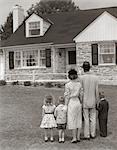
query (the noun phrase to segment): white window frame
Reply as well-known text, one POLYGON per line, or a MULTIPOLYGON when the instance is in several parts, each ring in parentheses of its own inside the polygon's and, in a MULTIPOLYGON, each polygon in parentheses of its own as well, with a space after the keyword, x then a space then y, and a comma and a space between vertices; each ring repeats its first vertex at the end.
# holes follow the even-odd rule
POLYGON ((41 35, 41 22, 39 21, 32 21, 28 22, 28 33, 29 37, 36 37, 41 35), (40 33, 36 35, 32 35, 30 34, 30 30, 33 30, 36 29, 34 30, 39 29, 40 31, 40 33), (39 27, 37 28, 33 28, 35 27, 30 28, 30 23, 39 23, 39 27))
POLYGON ((115 65, 116 63, 116 50, 115 52, 116 48, 115 43, 114 42, 110 42, 106 43, 108 42, 102 42, 104 43, 99 43, 98 46, 98 63, 101 67, 102 66, 115 65), (110 54, 114 54, 114 62, 112 63, 101 63, 100 60, 100 56, 101 54, 105 54, 109 55, 110 54), (114 49, 113 52, 109 53, 102 53, 101 50, 101 45, 105 45, 103 44, 112 44, 114 49))
POLYGON ((21 52, 17 50, 17 51, 14 52, 14 68, 15 68, 18 69, 16 68, 21 68, 22 64, 21 59, 21 52), (20 60, 19 58, 20 62, 20 66, 18 66, 16 67, 16 61, 19 59, 16 59, 16 53, 19 53, 20 55, 20 60))
MULTIPOLYGON (((40 59, 40 51, 43 51, 41 50, 46 51, 45 49, 40 49, 38 50, 34 49, 36 50, 31 50, 32 51, 38 51, 38 55, 37 53, 38 56, 37 61, 37 65, 35 66, 24 66, 23 63, 23 52, 24 52, 28 51, 26 52, 31 51, 29 50, 18 51, 14 51, 14 61, 15 63, 16 59, 16 52, 20 52, 20 57, 21 55, 20 59, 21 57, 21 63, 20 67, 16 67, 15 64, 14 62, 14 64, 14 68, 17 69, 24 69, 37 68, 46 68, 46 54, 45 57, 45 65, 39 65, 41 64, 40 61, 41 57, 40 59)), ((44 60, 44 57, 43 58, 44 60)))

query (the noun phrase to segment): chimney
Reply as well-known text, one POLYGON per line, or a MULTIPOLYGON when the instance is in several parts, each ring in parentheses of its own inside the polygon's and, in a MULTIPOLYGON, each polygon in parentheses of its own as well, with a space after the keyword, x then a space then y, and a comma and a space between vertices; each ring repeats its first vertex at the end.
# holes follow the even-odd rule
POLYGON ((17 5, 16 4, 13 8, 13 32, 15 32, 21 24, 23 22, 24 18, 24 10, 21 6, 17 5))

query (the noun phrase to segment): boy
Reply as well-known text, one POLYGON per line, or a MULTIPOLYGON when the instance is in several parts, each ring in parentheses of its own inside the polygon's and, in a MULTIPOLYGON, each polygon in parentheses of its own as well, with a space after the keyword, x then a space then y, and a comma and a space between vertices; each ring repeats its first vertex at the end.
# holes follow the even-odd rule
POLYGON ((98 113, 99 126, 100 132, 100 136, 102 137, 106 137, 107 135, 107 126, 108 116, 109 104, 104 95, 104 92, 103 92, 99 93, 99 95, 100 101, 97 107, 98 113))
POLYGON ((65 102, 64 97, 60 96, 62 97, 59 97, 59 104, 56 108, 54 114, 56 118, 57 127, 59 131, 59 143, 63 143, 62 142, 64 143, 64 136, 65 132, 64 134, 66 128, 67 116, 67 109, 65 107, 65 102))

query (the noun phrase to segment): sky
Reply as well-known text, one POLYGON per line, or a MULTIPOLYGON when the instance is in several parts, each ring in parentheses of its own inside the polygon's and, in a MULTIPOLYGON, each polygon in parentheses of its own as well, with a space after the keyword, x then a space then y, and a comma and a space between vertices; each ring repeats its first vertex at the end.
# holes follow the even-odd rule
MULTIPOLYGON (((13 6, 17 4, 23 7, 24 9, 25 14, 26 16, 26 11, 32 6, 30 5, 37 3, 35 2, 39 2, 39 0, 0 0, 0 26, 2 23, 3 25, 6 20, 7 16, 8 16, 10 11, 12 11, 13 6)), ((117 6, 117 0, 73 0, 76 4, 77 5, 81 8, 79 9, 86 9, 99 8, 106 7, 117 6)))

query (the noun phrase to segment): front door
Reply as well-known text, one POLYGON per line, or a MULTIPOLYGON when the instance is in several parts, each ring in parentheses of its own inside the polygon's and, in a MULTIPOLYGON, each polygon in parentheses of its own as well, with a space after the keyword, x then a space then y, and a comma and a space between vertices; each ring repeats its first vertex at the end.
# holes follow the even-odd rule
POLYGON ((0 53, 0 80, 3 80, 4 78, 4 66, 3 53, 0 53))

